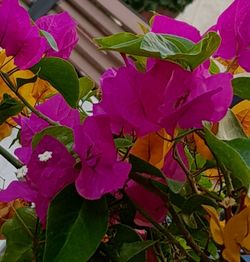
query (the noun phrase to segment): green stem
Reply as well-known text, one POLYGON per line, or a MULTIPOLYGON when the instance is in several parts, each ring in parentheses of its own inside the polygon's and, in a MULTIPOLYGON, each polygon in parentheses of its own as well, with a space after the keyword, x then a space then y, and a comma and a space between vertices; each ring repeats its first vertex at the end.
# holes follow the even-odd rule
POLYGON ((3 147, 0 144, 0 155, 1 155, 10 163, 15 167, 18 169, 22 167, 23 165, 20 161, 11 154, 3 147))

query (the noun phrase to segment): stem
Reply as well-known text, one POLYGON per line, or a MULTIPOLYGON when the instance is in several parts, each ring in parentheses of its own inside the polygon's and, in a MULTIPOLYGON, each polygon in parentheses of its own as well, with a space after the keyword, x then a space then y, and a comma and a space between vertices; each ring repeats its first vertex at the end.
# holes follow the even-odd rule
POLYGON ((168 141, 169 142, 174 142, 179 140, 196 131, 202 130, 200 129, 194 128, 189 130, 185 132, 184 131, 181 135, 171 138, 173 139, 168 139, 163 136, 158 132, 155 133, 164 140, 168 141))
POLYGON ((193 191, 194 192, 198 194, 199 194, 199 191, 196 184, 192 174, 187 168, 185 164, 183 162, 179 154, 178 150, 176 146, 176 144, 175 142, 173 149, 173 157, 178 163, 185 173, 189 182, 190 185, 193 191))
POLYGON ((30 111, 37 115, 40 118, 44 120, 48 123, 53 126, 58 126, 58 123, 52 120, 42 113, 36 109, 31 105, 29 103, 21 94, 19 94, 14 85, 11 81, 9 77, 2 72, 0 70, 0 75, 3 80, 10 89, 22 102, 26 107, 30 109, 30 111))
POLYGON ((16 168, 18 169, 22 167, 23 165, 20 161, 11 154, 3 147, 0 144, 0 155, 1 155, 10 163, 16 168))
POLYGON ((44 120, 50 125, 54 126, 58 126, 59 124, 48 117, 36 109, 25 100, 25 98, 24 98, 17 92, 16 91, 16 96, 20 99, 25 106, 30 109, 31 113, 32 112, 40 118, 44 120))

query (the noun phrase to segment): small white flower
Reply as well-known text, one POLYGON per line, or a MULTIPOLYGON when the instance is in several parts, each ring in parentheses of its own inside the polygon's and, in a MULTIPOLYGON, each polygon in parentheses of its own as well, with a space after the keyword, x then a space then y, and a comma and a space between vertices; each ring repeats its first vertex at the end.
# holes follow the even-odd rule
POLYGON ((17 169, 16 176, 18 179, 21 179, 25 177, 28 171, 28 169, 26 165, 22 166, 21 168, 17 169))
POLYGON ((227 197, 223 199, 220 203, 226 208, 232 207, 232 206, 236 205, 236 203, 235 199, 230 197, 227 197))
POLYGON ((52 152, 50 151, 46 151, 43 153, 38 155, 38 157, 39 161, 44 162, 45 162, 52 158, 52 152))

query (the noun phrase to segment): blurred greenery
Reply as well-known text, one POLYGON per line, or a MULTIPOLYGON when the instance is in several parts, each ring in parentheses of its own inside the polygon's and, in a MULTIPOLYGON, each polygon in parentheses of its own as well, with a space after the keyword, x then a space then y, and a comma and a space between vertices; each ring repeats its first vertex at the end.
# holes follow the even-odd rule
POLYGON ((183 11, 185 7, 193 1, 194 0, 123 0, 126 4, 130 6, 137 11, 141 12, 144 11, 157 11, 157 9, 167 9, 172 12, 177 13, 183 11))

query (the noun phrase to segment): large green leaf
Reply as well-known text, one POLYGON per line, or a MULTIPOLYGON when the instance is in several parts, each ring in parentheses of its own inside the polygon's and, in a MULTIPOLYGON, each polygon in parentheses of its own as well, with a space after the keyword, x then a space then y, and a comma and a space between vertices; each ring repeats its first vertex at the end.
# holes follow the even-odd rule
POLYGON ((108 220, 108 211, 106 202, 104 198, 96 201, 91 201, 83 199, 76 191, 74 186, 70 185, 55 197, 50 206, 48 214, 46 233, 46 241, 44 257, 44 262, 77 262, 81 261, 82 262, 87 261, 95 252, 107 230, 108 220))
POLYGON ((32 146, 34 149, 37 145, 45 135, 53 136, 54 138, 58 139, 61 143, 65 145, 69 151, 72 149, 73 141, 74 141, 73 137, 73 133, 72 129, 68 128, 64 126, 52 126, 54 127, 49 127, 44 129, 40 132, 35 134, 35 135, 32 140, 32 146))
POLYGON ((39 77, 47 81, 56 89, 62 94, 70 106, 76 108, 79 96, 79 83, 77 74, 73 66, 67 61, 60 58, 56 58, 52 57, 53 58, 43 58, 37 65, 33 66, 30 70, 35 73, 39 77))
POLYGON ((229 109, 225 117, 219 122, 217 135, 216 135, 219 139, 224 140, 230 140, 238 138, 246 138, 246 136, 240 123, 233 113, 232 113, 230 109, 229 109))
POLYGON ((250 100, 250 78, 248 77, 240 77, 232 80, 233 90, 234 88, 234 94, 244 99, 246 99, 250 100))
POLYGON ((5 222, 2 228, 2 234, 6 237, 7 243, 7 247, 3 257, 1 258, 1 262, 26 262, 32 261, 33 251, 32 252, 33 244, 33 240, 32 236, 28 233, 28 229, 32 235, 34 234, 36 225, 36 217, 33 211, 29 208, 22 208, 16 210, 17 214, 12 219, 5 222))
POLYGON ((200 42, 196 44, 184 38, 171 35, 161 34, 157 34, 150 32, 143 35, 136 35, 129 33, 120 33, 110 36, 101 38, 97 38, 96 41, 102 49, 117 51, 123 53, 140 56, 151 57, 159 58, 169 60, 179 64, 186 68, 193 69, 210 57, 214 53, 218 47, 220 43, 220 37, 214 32, 208 32, 200 42))
POLYGON ((220 140, 207 129, 205 129, 205 137, 207 144, 218 160, 226 169, 229 173, 235 184, 246 187, 248 190, 250 183, 250 156, 249 152, 250 144, 250 139, 244 138, 240 138, 232 140, 225 142, 220 140))
POLYGON ((14 116, 20 112, 21 112, 23 108, 23 104, 21 103, 17 100, 13 98, 7 94, 4 94, 3 97, 3 99, 0 104, 0 124, 3 124, 9 117, 14 116))
POLYGON ((231 146, 234 150, 238 152, 244 160, 244 161, 248 166, 249 170, 250 168, 250 139, 244 138, 246 139, 238 139, 240 138, 228 141, 227 140, 227 144, 231 146))

